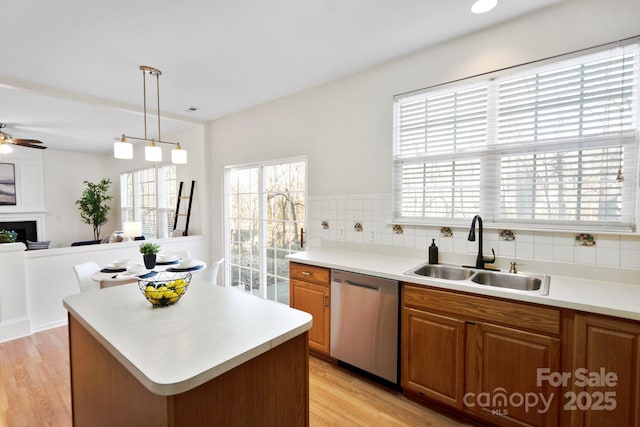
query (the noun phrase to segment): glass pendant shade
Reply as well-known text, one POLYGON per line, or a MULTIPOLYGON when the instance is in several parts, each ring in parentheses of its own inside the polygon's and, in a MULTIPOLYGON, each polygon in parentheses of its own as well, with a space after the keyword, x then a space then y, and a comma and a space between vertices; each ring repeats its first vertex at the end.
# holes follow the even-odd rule
POLYGON ((485 13, 491 10, 496 7, 497 3, 497 0, 478 0, 471 6, 471 11, 476 14, 480 14, 485 13))
POLYGON ((0 154, 7 154, 12 152, 13 150, 13 149, 9 143, 8 143, 5 142, 0 144, 0 154))
POLYGON ((145 147, 145 160, 147 161, 158 162, 162 161, 162 152, 161 148, 156 145, 154 141, 152 141, 149 145, 145 147))
POLYGON ((114 158, 121 159, 133 159, 133 148, 132 144, 122 140, 114 143, 114 158))
POLYGON ((171 154, 172 158, 172 163, 177 164, 186 164, 187 162, 187 154, 186 150, 182 149, 179 143, 176 148, 172 150, 171 154))

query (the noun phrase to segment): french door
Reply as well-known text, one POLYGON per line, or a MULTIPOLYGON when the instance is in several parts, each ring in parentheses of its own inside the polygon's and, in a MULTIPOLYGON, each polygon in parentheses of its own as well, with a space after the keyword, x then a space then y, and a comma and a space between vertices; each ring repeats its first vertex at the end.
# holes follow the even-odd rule
POLYGON ((289 263, 285 256, 302 250, 301 231, 304 227, 305 207, 306 160, 302 159, 282 161, 227 168, 225 175, 225 245, 227 264, 226 271, 228 280, 224 281, 230 286, 263 298, 289 304, 289 263))

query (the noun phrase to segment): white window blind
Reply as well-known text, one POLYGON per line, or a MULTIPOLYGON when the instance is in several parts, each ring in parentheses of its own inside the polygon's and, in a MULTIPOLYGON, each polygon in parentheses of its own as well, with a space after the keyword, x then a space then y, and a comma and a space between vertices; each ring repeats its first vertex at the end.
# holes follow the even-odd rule
POLYGON ((395 97, 394 102, 394 222, 436 222, 445 218, 452 222, 465 222, 478 213, 492 223, 515 223, 536 227, 591 227, 625 229, 634 229, 636 220, 635 205, 636 201, 638 120, 638 42, 622 46, 512 69, 508 72, 494 73, 462 83, 458 82, 395 97))
POLYGON ((121 218, 123 223, 127 221, 141 221, 143 234, 146 238, 163 238, 170 237, 173 226, 177 196, 176 183, 176 165, 164 165, 156 167, 123 173, 120 177, 121 191, 121 218))

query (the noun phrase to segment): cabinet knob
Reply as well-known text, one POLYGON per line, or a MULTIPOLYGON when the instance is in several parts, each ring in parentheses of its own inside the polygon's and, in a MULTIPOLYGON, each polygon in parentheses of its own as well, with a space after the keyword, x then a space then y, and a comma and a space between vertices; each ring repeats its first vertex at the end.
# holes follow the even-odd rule
POLYGON ((306 271, 302 271, 302 275, 306 276, 310 276, 313 274, 311 273, 306 271))
POLYGON ((324 299, 325 307, 329 307, 329 296, 326 296, 325 294, 324 299))

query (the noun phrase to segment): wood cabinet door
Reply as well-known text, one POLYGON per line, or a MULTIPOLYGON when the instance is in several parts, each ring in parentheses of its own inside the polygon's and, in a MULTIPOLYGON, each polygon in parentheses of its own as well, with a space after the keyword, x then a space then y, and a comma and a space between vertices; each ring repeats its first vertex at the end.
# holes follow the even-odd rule
POLYGON ((611 426, 640 427, 640 322, 635 322, 595 315, 576 313, 574 323, 575 348, 572 377, 569 382, 573 387, 565 402, 566 410, 571 412, 572 426, 611 426), (593 381, 583 381, 584 377, 591 377, 593 381), (616 375, 614 380, 611 375, 616 375))
POLYGON ((412 308, 404 307, 402 314, 402 386, 407 390, 461 409, 464 391, 465 329, 465 322, 455 318, 430 313, 412 308))
POLYGON ((326 286, 322 286, 310 283, 302 282, 295 280, 291 280, 291 307, 307 312, 313 316, 313 323, 309 333, 309 345, 310 349, 324 354, 329 355, 330 349, 330 288, 326 286))
POLYGON ((551 372, 560 372, 560 339, 517 329, 485 323, 478 323, 474 325, 467 325, 468 345, 466 372, 467 389, 464 399, 465 408, 498 425, 511 426, 521 425, 544 426, 556 426, 558 423, 560 395, 560 388, 551 386, 548 381, 538 385, 538 368, 546 368, 551 372))

